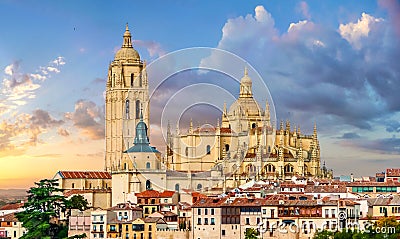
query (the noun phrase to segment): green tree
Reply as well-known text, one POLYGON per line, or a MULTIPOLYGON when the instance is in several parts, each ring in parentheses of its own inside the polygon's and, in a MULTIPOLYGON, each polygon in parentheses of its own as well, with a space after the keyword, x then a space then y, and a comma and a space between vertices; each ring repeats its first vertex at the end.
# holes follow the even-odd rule
POLYGON ((322 231, 317 231, 314 235, 314 239, 330 239, 334 238, 334 233, 332 231, 324 230, 322 231))
POLYGON ((28 192, 28 200, 24 205, 24 211, 16 214, 18 219, 28 231, 25 235, 20 238, 24 239, 57 238, 56 236, 61 229, 56 220, 60 215, 61 211, 65 211, 65 198, 61 195, 56 193, 61 192, 61 190, 55 187, 57 186, 57 180, 51 180, 45 179, 35 183, 36 187, 32 187, 28 192))
POLYGON ((64 197, 61 193, 62 190, 57 188, 58 185, 57 180, 44 179, 35 183, 36 186, 31 188, 28 192, 28 200, 23 207, 24 211, 17 213, 16 216, 18 219, 28 231, 25 235, 20 238, 25 239, 41 239, 66 238, 67 236, 68 225, 59 221, 61 213, 66 214, 68 223, 68 218, 71 209, 86 210, 88 202, 80 195, 75 195, 69 200, 64 197))
POLYGON ((70 199, 65 201, 65 203, 66 209, 70 209, 69 210, 73 209, 77 209, 81 211, 86 211, 84 210, 88 209, 88 203, 86 199, 81 195, 75 195, 70 198, 70 199))
POLYGON ((260 233, 259 232, 259 231, 253 228, 247 228, 245 232, 245 239, 257 239, 260 233))

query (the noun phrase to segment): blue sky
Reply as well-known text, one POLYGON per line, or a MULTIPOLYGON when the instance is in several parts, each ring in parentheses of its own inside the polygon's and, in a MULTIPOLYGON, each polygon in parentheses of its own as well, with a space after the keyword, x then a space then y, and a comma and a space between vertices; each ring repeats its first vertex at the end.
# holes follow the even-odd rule
POLYGON ((122 35, 127 21, 133 36, 135 47, 144 59, 151 62, 160 56, 172 51, 196 46, 216 47, 233 52, 248 61, 265 79, 275 103, 278 119, 290 120, 307 134, 311 134, 313 123, 317 122, 322 151, 322 160, 338 174, 369 174, 399 165, 400 100, 398 93, 400 86, 400 66, 396 63, 400 53, 400 2, 389 0, 371 1, 153 1, 149 4, 145 1, 5 1, 0 2, 0 25, 3 32, 0 38, 1 97, 0 102, 0 187, 26 187, 39 178, 50 177, 59 169, 102 169, 104 154, 104 110, 103 95, 108 66, 122 42, 122 35))

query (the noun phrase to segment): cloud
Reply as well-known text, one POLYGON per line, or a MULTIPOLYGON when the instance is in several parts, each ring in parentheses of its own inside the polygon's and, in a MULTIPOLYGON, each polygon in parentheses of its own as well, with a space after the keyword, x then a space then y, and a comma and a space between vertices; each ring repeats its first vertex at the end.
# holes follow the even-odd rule
POLYGON ((9 121, 3 120, 0 124, 0 155, 18 155, 24 153, 27 149, 28 146, 35 146, 42 141, 39 138, 39 136, 47 131, 57 127, 65 123, 63 120, 57 120, 52 117, 48 112, 41 109, 37 109, 32 112, 32 114, 28 114, 24 113, 16 115, 15 116, 13 121, 7 120, 9 121))
POLYGON ((57 129, 57 130, 58 135, 65 136, 63 137, 67 137, 71 134, 65 129, 60 127, 60 128, 57 129))
POLYGON ((340 137, 337 138, 342 139, 356 139, 361 138, 360 135, 356 134, 358 133, 351 132, 347 132, 349 133, 345 133, 340 137))
POLYGON ((166 54, 166 53, 165 49, 164 51, 160 43, 153 41, 135 40, 133 40, 133 44, 138 46, 141 47, 146 48, 151 58, 152 57, 160 57, 166 54))
POLYGON ((394 0, 379 0, 378 2, 380 6, 387 10, 389 14, 390 21, 392 25, 394 30, 399 38, 400 36, 400 4, 398 1, 394 0))
POLYGON ((365 13, 362 13, 361 19, 359 19, 357 23, 340 24, 339 28, 339 32, 341 36, 345 39, 356 49, 360 49, 362 46, 362 39, 368 37, 369 34, 372 29, 373 28, 378 26, 375 26, 384 20, 381 18, 376 18, 372 16, 365 13))
POLYGON ((16 109, 20 106, 26 104, 28 99, 32 99, 36 97, 35 91, 40 88, 43 82, 51 77, 51 73, 55 74, 60 73, 60 66, 65 64, 64 57, 57 57, 56 59, 49 62, 47 66, 40 66, 35 73, 26 73, 21 70, 19 61, 16 61, 9 65, 5 67, 4 71, 5 75, 3 80, 0 85, 0 91, 2 94, 0 97, 0 114, 4 114, 11 111, 16 109))
POLYGON ((298 12, 299 12, 307 19, 311 19, 311 15, 309 11, 309 7, 307 3, 305 1, 301 1, 298 5, 298 10, 297 8, 298 12))
POLYGON ((102 78, 97 78, 95 79, 90 83, 99 84, 105 85, 106 81, 106 79, 102 78))
POLYGON ((66 118, 72 121, 74 126, 81 130, 84 135, 89 138, 96 140, 100 139, 104 139, 105 134, 104 115, 104 111, 102 107, 97 106, 94 102, 87 100, 81 100, 75 102, 75 108, 74 112, 67 113, 66 118))

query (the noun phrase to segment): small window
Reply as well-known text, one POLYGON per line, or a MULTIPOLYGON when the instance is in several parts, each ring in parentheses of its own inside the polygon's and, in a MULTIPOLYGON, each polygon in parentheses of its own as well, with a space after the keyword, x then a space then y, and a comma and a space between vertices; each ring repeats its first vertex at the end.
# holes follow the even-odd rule
POLYGON ((136 112, 136 119, 139 119, 140 117, 140 101, 138 100, 137 99, 135 104, 136 112))
POLYGON ((151 166, 150 162, 147 162, 146 165, 146 169, 150 169, 151 167, 151 166))
POLYGON ((134 75, 135 74, 131 73, 131 79, 130 77, 131 84, 130 84, 132 88, 134 85, 134 75))
POLYGON ((221 232, 222 236, 225 236, 226 235, 225 230, 222 230, 221 232))
POLYGON ((208 145, 206 147, 206 153, 209 155, 211 152, 211 147, 212 146, 208 145))
POLYGON ((228 152, 230 148, 229 144, 225 144, 225 151, 228 152))
POLYGON ((73 190, 75 188, 75 184, 73 182, 71 187, 72 187, 73 190))
POLYGON ((257 125, 255 124, 257 123, 252 123, 252 129, 255 129, 257 125))
POLYGON ((180 186, 177 182, 177 184, 175 184, 175 191, 178 192, 179 192, 180 188, 180 186))
POLYGON ((198 184, 197 186, 197 190, 201 190, 202 188, 202 184, 198 184))
POLYGON ((130 111, 129 100, 127 99, 125 103, 125 115, 126 119, 127 119, 131 118, 129 117, 130 111))
POLYGON ((152 189, 151 188, 151 184, 150 180, 147 180, 146 183, 146 190, 152 189))

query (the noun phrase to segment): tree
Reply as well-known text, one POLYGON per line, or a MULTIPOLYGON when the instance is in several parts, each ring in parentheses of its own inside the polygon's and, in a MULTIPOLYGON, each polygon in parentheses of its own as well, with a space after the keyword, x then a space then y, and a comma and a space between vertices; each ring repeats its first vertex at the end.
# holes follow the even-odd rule
POLYGON ((323 231, 317 231, 314 236, 314 239, 330 239, 334 238, 334 233, 331 231, 325 230, 321 230, 323 231))
POLYGON ((253 228, 247 228, 245 232, 245 239, 257 239, 260 233, 259 232, 259 231, 253 228))
POLYGON ((16 216, 18 219, 28 231, 25 235, 20 238, 24 239, 55 238, 57 234, 60 230, 60 226, 56 222, 56 218, 58 218, 61 211, 65 211, 65 200, 63 196, 55 194, 62 191, 57 188, 57 181, 45 179, 35 183, 36 187, 32 187, 28 192, 28 200, 24 205, 24 211, 17 213, 16 216))
POLYGON ((60 215, 62 213, 67 213, 67 220, 70 209, 81 209, 85 210, 87 207, 87 201, 80 195, 75 195, 69 200, 67 199, 61 194, 62 190, 57 188, 58 185, 57 180, 44 179, 35 183, 36 186, 31 188, 28 192, 28 200, 24 205, 24 211, 17 213, 16 216, 18 219, 28 231, 28 232, 20 238, 25 239, 39 239, 66 238, 67 226, 59 221, 60 215))
POLYGON ((66 200, 65 205, 66 205, 66 209, 77 209, 81 211, 86 211, 84 210, 88 209, 88 201, 81 195, 74 195, 68 200, 66 200))

